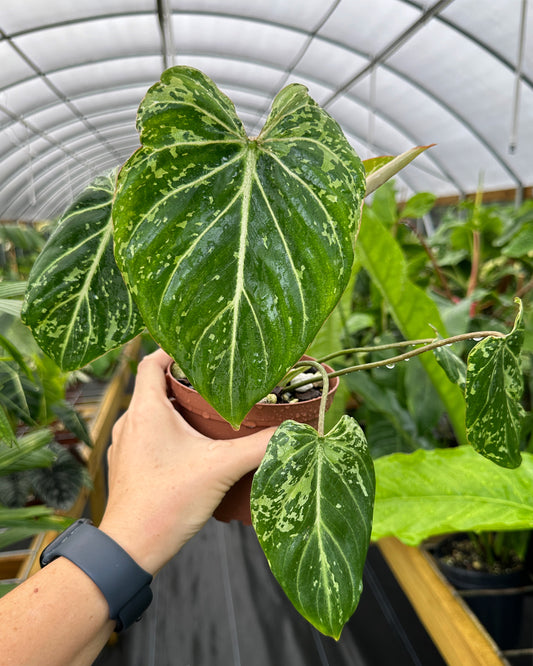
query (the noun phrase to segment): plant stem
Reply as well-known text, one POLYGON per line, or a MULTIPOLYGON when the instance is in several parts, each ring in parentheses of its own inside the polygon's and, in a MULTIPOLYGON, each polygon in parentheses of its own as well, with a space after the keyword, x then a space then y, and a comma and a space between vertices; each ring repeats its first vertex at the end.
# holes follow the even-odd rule
POLYGON ((481 236, 479 230, 473 230, 473 247, 472 256, 471 271, 468 283, 466 295, 467 297, 471 296, 477 285, 480 261, 481 247, 481 236))
MULTIPOLYGON (((322 395, 319 410, 318 425, 317 429, 319 436, 324 437, 324 428, 327 398, 329 390, 329 379, 328 374, 324 367, 318 362, 310 360, 299 362, 293 367, 306 367, 311 366, 318 370, 322 379, 322 395)), ((308 383, 309 380, 305 380, 303 384, 308 383)), ((293 384, 291 386, 297 386, 297 384, 293 384)), ((302 383, 298 384, 302 386, 302 383)))
POLYGON ((448 299, 453 302, 454 298, 454 295, 442 270, 438 263, 433 250, 425 240, 423 236, 409 220, 403 221, 403 223, 408 227, 418 240, 429 259, 435 272, 448 299))
POLYGON ((403 341, 373 346, 357 347, 345 349, 331 353, 317 360, 322 363, 342 355, 349 355, 355 353, 361 353, 391 349, 408 346, 411 346, 415 344, 428 344, 434 341, 436 338, 429 338, 412 341, 403 341))
MULTIPOLYGON (((380 349, 419 344, 424 345, 403 354, 373 362, 348 367, 328 374, 329 378, 340 376, 360 370, 364 370, 391 365, 409 359, 427 351, 458 342, 472 339, 490 337, 505 337, 505 334, 498 331, 478 331, 476 332, 466 333, 444 339, 432 339, 428 344, 427 339, 421 340, 405 341, 392 345, 382 345, 380 349)), ((291 388, 297 388, 311 381, 317 382, 318 376, 291 385, 291 388)), ((352 352, 357 348, 350 350, 343 350, 330 355, 324 358, 326 359, 352 352)), ((358 348, 366 351, 379 349, 379 347, 369 347, 367 348, 358 348)), ((315 365, 310 361, 303 361, 299 365, 315 365)), ((319 362, 325 362, 323 357, 319 362)))

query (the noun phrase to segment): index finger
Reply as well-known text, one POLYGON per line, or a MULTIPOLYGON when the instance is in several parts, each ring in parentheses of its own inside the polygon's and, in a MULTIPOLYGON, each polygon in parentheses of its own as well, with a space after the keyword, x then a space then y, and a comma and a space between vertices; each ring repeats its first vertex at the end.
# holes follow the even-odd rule
POLYGON ((164 372, 166 368, 173 360, 167 353, 160 349, 143 358, 139 364, 132 398, 132 402, 136 399, 143 399, 149 394, 155 393, 166 397, 166 382, 164 372))

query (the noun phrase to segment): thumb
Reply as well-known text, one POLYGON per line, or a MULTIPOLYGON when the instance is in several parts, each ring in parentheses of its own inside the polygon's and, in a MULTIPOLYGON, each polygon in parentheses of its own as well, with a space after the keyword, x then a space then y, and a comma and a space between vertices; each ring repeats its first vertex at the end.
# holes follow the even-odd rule
POLYGON ((260 464, 265 454, 269 441, 278 428, 270 427, 245 437, 232 440, 234 445, 227 448, 224 454, 225 461, 229 468, 228 470, 233 477, 237 480, 247 473, 256 469, 260 464))

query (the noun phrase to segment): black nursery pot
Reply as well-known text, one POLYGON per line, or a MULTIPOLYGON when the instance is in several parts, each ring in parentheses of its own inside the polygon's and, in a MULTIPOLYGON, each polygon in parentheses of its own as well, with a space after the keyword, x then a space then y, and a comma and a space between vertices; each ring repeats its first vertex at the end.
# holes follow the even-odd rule
POLYGON ((466 535, 456 535, 443 540, 435 549, 434 554, 440 570, 453 587, 459 591, 469 591, 473 592, 463 598, 501 649, 512 649, 518 647, 524 607, 524 593, 519 590, 530 582, 526 568, 500 574, 471 570, 449 564, 440 559, 448 552, 447 548, 451 542, 469 539, 466 535), (476 595, 475 591, 480 591, 480 595, 476 595), (488 594, 489 589, 492 593, 488 594))

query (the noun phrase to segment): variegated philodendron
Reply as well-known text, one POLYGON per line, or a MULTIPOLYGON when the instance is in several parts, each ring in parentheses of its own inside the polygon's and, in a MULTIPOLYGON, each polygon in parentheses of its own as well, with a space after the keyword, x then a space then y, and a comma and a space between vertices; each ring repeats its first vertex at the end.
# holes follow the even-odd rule
MULTIPOLYGON (((64 369, 78 368, 147 328, 157 343, 176 360, 195 388, 231 424, 237 428, 252 406, 274 387, 303 354, 339 300, 351 276, 363 198, 427 148, 417 147, 399 156, 361 162, 336 122, 314 102, 301 84, 290 84, 277 95, 266 123, 257 137, 248 137, 232 103, 205 74, 189 67, 172 67, 146 94, 136 118, 142 144, 118 172, 97 178, 66 213, 31 271, 22 315, 42 347, 64 369)), ((363 567, 371 533, 375 481, 373 466, 362 431, 354 420, 345 416, 327 435, 320 435, 309 427, 286 421, 276 432, 254 482, 251 504, 255 528, 273 571, 297 609, 323 632, 337 638, 360 599, 363 567)), ((520 461, 517 440, 494 406, 505 403, 509 414, 519 392, 517 357, 522 334, 519 323, 506 339, 491 338, 470 356, 465 395, 474 402, 466 421, 474 447, 501 465, 516 466, 520 461), (480 425, 499 431, 498 440, 475 438, 480 425), (496 373, 505 388, 495 395, 489 381, 496 373), (484 392, 494 400, 477 400, 484 392), (486 365, 493 358, 496 370, 486 365)), ((374 236, 386 232, 368 225, 362 229, 362 255, 373 259, 373 281, 384 290, 390 277, 396 283, 404 271, 392 269, 374 236)), ((451 363, 455 381, 466 381, 461 368, 451 363)), ((400 312, 403 295, 398 292, 395 313, 400 312)), ((521 413, 511 414, 515 424, 521 413)))
POLYGON ((298 611, 324 634, 338 638, 344 625, 354 612, 361 595, 363 568, 370 539, 375 488, 374 469, 363 432, 354 419, 344 416, 326 436, 319 436, 312 427, 289 421, 281 425, 271 439, 266 455, 254 477, 251 500, 253 524, 272 571, 298 611))

